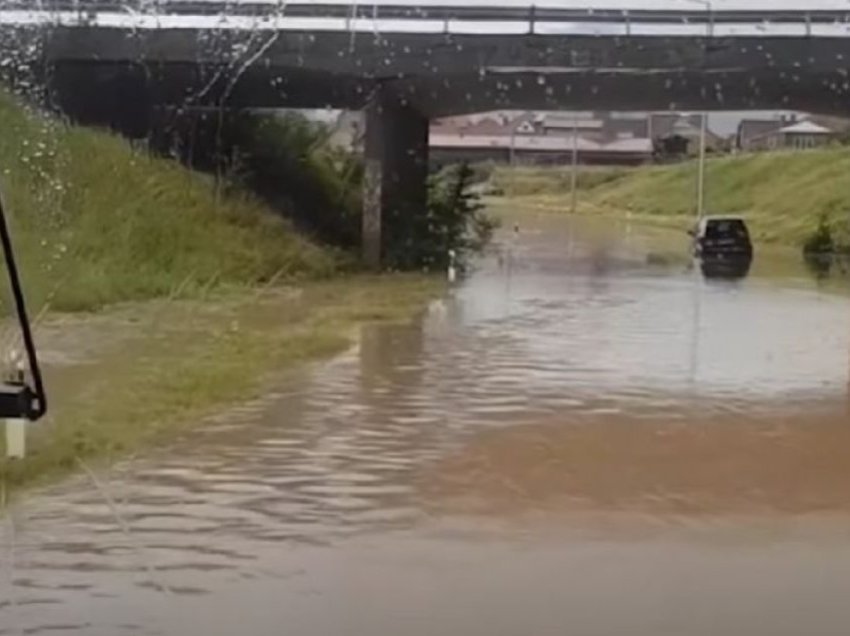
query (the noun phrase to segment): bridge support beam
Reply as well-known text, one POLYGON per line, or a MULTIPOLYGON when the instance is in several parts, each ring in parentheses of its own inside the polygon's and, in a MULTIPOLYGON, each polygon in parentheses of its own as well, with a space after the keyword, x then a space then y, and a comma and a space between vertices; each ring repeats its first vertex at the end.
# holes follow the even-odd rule
POLYGON ((365 164, 362 219, 362 247, 364 260, 369 268, 380 269, 386 246, 391 244, 393 236, 383 228, 390 228, 425 213, 427 202, 428 152, 429 119, 382 88, 366 107, 365 125, 365 164))
POLYGON ((152 91, 146 69, 142 64, 90 65, 83 63, 54 64, 45 80, 47 88, 47 106, 59 109, 76 123, 85 125, 106 126, 131 139, 141 139, 147 137, 151 129, 155 95, 152 91))

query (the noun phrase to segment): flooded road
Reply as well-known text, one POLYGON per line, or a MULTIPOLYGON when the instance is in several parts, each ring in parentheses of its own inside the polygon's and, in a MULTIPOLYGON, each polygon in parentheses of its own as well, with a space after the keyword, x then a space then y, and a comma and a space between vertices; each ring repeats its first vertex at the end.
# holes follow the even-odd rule
POLYGON ((451 634, 474 636, 549 634, 657 636, 846 634, 850 616, 845 593, 850 580, 850 298, 840 293, 843 284, 816 283, 796 259, 759 254, 747 280, 705 281, 680 258, 685 238, 625 225, 552 217, 524 218, 518 238, 504 234, 502 249, 412 325, 369 327, 352 351, 281 382, 264 398, 213 418, 171 446, 90 477, 84 474, 34 494, 15 507, 0 531, 0 634, 322 635, 451 634))

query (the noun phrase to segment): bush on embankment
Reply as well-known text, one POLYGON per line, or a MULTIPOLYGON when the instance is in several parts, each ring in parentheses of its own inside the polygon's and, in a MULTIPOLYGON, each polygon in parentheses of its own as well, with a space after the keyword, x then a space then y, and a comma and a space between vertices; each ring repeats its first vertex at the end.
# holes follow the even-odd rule
MULTIPOLYGON (((817 231, 823 218, 837 244, 847 244, 850 216, 850 147, 835 147, 820 150, 772 152, 710 158, 707 163, 705 187, 705 205, 707 214, 739 214, 745 216, 757 240, 801 246, 817 231)), ((691 223, 694 215, 697 184, 697 165, 694 161, 675 165, 589 171, 579 182, 581 188, 579 200, 582 211, 620 214, 629 211, 636 217, 682 227, 691 223)), ((564 186, 563 169, 557 171, 537 169, 534 195, 560 200, 569 194, 569 181, 564 186)))
POLYGON ((281 277, 328 275, 336 266, 336 256, 297 235, 289 224, 254 197, 234 190, 220 196, 210 178, 191 172, 174 161, 154 157, 111 133, 71 126, 56 118, 28 108, 6 94, 0 93, 0 164, 3 193, 27 291, 34 307, 49 303, 53 309, 70 310, 90 309, 118 301, 173 295, 190 295, 224 285, 249 285, 281 277))
MULTIPOLYGON (((177 154, 194 168, 225 177, 225 181, 255 192, 282 215, 293 220, 296 226, 320 240, 354 253, 360 248, 363 168, 361 158, 351 152, 327 143, 332 132, 326 125, 308 120, 300 114, 266 115, 243 113, 208 113, 184 128, 184 138, 178 138, 177 154)), ((452 166, 430 177, 427 208, 421 216, 386 212, 382 219, 383 265, 390 270, 431 270, 447 266, 449 250, 454 250, 459 265, 463 266, 471 255, 481 250, 491 237, 493 224, 482 211, 470 189, 476 176, 469 167, 452 166)))
POLYGON ((403 270, 425 269, 431 271, 444 271, 452 261, 462 272, 468 267, 471 256, 482 251, 490 241, 497 222, 486 214, 477 194, 470 191, 475 175, 473 169, 466 163, 446 167, 428 179, 428 203, 424 214, 410 218, 402 216, 390 216, 385 228, 388 240, 384 252, 385 258, 391 266, 403 270))
POLYGON ((231 187, 254 192, 279 214, 289 219, 300 229, 329 244, 352 250, 359 248, 360 226, 360 186, 362 179, 362 165, 354 155, 327 143, 330 132, 323 124, 311 121, 297 113, 270 115, 228 111, 200 113, 178 132, 176 148, 165 148, 160 142, 160 149, 175 153, 191 168, 213 175, 231 187))

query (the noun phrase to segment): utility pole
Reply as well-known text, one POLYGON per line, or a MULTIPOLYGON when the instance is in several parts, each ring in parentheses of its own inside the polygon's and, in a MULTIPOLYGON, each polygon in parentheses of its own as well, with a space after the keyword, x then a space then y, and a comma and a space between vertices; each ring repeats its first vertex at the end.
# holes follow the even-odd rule
POLYGON ((647 116, 647 136, 651 143, 655 142, 654 141, 653 118, 654 112, 649 112, 647 116))
POLYGON ((578 157, 577 117, 577 115, 573 112, 572 146, 571 185, 571 213, 575 215, 577 208, 577 179, 578 157))
MULTIPOLYGON (((699 160, 699 168, 697 198, 697 218, 698 222, 704 214, 705 166, 705 162, 707 122, 707 112, 703 111, 701 117, 699 160)), ((702 5, 705 9, 707 19, 706 34, 706 40, 713 38, 714 34, 714 16, 712 0, 685 0, 687 1, 702 5)))
POLYGON ((515 160, 515 142, 517 125, 515 120, 511 120, 511 126, 510 145, 509 152, 510 194, 513 195, 516 190, 515 183, 516 185, 515 160))
POLYGON ((517 126, 515 122, 512 122, 511 127, 510 145, 509 158, 509 164, 512 169, 515 165, 515 148, 516 128, 517 126))
POLYGON ((700 140, 699 154, 698 173, 697 204, 697 221, 700 221, 704 215, 705 181, 706 142, 707 126, 707 113, 704 111, 701 115, 700 140))

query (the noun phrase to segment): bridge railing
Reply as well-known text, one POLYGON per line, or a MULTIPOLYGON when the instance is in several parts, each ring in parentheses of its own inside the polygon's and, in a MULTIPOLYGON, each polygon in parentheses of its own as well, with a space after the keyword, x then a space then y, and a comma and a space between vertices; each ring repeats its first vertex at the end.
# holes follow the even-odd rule
POLYGON ((207 0, 0 0, 0 12, 21 12, 85 17, 87 23, 98 23, 98 17, 113 14, 128 16, 155 16, 159 18, 218 17, 225 23, 241 24, 274 21, 275 28, 291 30, 345 30, 391 32, 395 31, 432 33, 525 34, 554 35, 561 34, 627 36, 656 35, 709 37, 750 36, 850 36, 850 10, 822 9, 773 11, 769 10, 714 10, 708 0, 703 9, 627 9, 536 6, 480 6, 329 3, 250 0, 231 2, 207 0))

